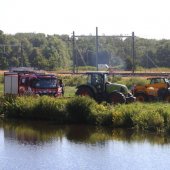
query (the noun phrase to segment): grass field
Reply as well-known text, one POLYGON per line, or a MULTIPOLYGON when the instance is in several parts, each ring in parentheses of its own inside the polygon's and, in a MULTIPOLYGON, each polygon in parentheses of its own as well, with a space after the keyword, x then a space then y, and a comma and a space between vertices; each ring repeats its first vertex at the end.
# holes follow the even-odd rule
MULTIPOLYGON (((67 97, 71 97, 75 95, 76 87, 77 85, 84 84, 85 80, 86 80, 85 75, 81 75, 67 74, 57 74, 59 73, 55 71, 52 73, 55 73, 62 79, 64 84, 65 84, 65 96, 67 97)), ((139 85, 143 85, 148 83, 147 78, 145 77, 126 77, 116 76, 112 76, 109 80, 110 82, 114 82, 122 84, 124 84, 130 89, 134 84, 139 85)), ((170 72, 170 69, 168 68, 158 68, 148 69, 146 70, 142 68, 135 72, 170 72)), ((0 70, 0 94, 2 94, 4 89, 3 82, 3 75, 5 71, 0 70)), ((83 71, 85 70, 83 69, 82 69, 83 71)), ((124 72, 126 72, 125 70, 124 72)))
POLYGON ((65 86, 65 92, 64 96, 67 97, 71 97, 75 96, 76 88, 75 86, 65 86))
MULTIPOLYGON (((64 96, 69 97, 70 97, 74 96, 76 91, 76 87, 77 85, 84 84, 85 82, 85 78, 81 78, 83 77, 79 75, 77 76, 78 75, 72 76, 67 76, 69 75, 65 76, 63 75, 59 78, 62 78, 65 85, 64 90, 65 88, 65 92, 64 96)), ((130 89, 133 84, 143 85, 144 84, 147 82, 146 79, 142 78, 138 77, 140 78, 134 77, 136 78, 127 77, 129 78, 123 77, 112 77, 108 80, 111 82, 116 82, 118 83, 128 85, 126 86, 130 89)), ((0 76, 0 94, 2 94, 4 90, 3 76, 0 76)))

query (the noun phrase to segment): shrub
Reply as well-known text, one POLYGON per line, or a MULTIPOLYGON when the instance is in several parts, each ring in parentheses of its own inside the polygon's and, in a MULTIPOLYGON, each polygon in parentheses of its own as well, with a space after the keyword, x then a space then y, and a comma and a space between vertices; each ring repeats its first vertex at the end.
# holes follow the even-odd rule
POLYGON ((4 104, 4 112, 7 117, 23 118, 30 119, 39 119, 54 120, 58 122, 62 122, 65 121, 66 114, 65 113, 65 106, 66 100, 60 99, 59 101, 58 99, 46 96, 38 97, 34 97, 29 96, 25 97, 18 97, 10 101, 6 101, 4 104))
POLYGON ((141 129, 154 130, 158 130, 162 129, 164 121, 162 116, 158 113, 160 112, 154 111, 145 111, 147 110, 140 112, 140 114, 135 115, 133 119, 136 125, 136 127, 140 128, 141 129))
POLYGON ((27 114, 31 114, 33 106, 34 105, 36 104, 32 102, 34 101, 29 99, 31 98, 30 97, 26 98, 27 97, 17 97, 15 98, 7 98, 7 99, 4 103, 4 112, 7 117, 23 117, 23 115, 25 116, 27 114))
POLYGON ((70 99, 59 98, 61 99, 45 96, 39 97, 21 97, 7 96, 5 97, 1 96, 0 101, 0 109, 1 113, 4 113, 6 117, 11 118, 17 118, 43 120, 53 120, 57 123, 79 123, 97 125, 104 125, 116 127, 134 127, 145 130, 152 130, 156 131, 165 130, 170 132, 170 105, 165 103, 135 103, 118 105, 114 106, 104 103, 98 104, 92 99, 88 97, 82 97, 78 96, 70 99))
POLYGON ((31 116, 35 117, 35 116, 40 119, 54 120, 58 122, 59 123, 64 123, 66 120, 65 105, 67 101, 62 99, 52 98, 54 97, 43 96, 38 98, 38 102, 36 103, 33 111, 33 115, 31 116))
POLYGON ((68 114, 68 121, 71 123, 87 123, 90 115, 92 112, 93 106, 95 105, 95 101, 92 99, 88 97, 82 97, 78 96, 74 98, 69 101, 66 106, 66 110, 68 114))
POLYGON ((141 110, 141 107, 139 103, 134 103, 132 104, 128 104, 130 105, 125 104, 123 105, 119 105, 115 106, 114 110, 112 114, 112 119, 114 128, 115 127, 133 127, 134 125, 134 121, 133 123, 132 117, 136 114, 141 110))
POLYGON ((88 122, 92 124, 100 125, 104 125, 111 126, 112 124, 112 107, 110 105, 106 105, 106 106, 102 104, 98 104, 96 103, 93 107, 93 109, 91 115, 89 117, 88 122))

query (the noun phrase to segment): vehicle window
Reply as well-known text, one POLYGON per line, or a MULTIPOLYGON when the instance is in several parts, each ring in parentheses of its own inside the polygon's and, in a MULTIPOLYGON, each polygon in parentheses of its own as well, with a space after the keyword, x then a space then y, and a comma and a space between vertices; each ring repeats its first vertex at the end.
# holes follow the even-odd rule
POLYGON ((95 74, 94 73, 91 77, 91 82, 94 86, 95 85, 98 83, 98 76, 95 74))
POLYGON ((166 81, 166 79, 165 81, 162 77, 160 80, 160 83, 165 83, 166 81))
POLYGON ((26 79, 24 78, 22 78, 20 82, 21 85, 25 85, 26 79))
POLYGON ((153 84, 160 83, 160 79, 152 79, 150 84, 153 84))
POLYGON ((56 88, 57 86, 57 79, 52 78, 54 79, 50 78, 39 78, 41 79, 37 79, 33 80, 32 85, 33 87, 38 88, 56 88))
POLYGON ((169 83, 169 80, 167 79, 164 80, 166 81, 164 82, 169 83))
POLYGON ((87 83, 90 84, 91 84, 91 75, 88 75, 87 79, 87 83))
POLYGON ((109 81, 108 78, 107 74, 105 74, 104 77, 105 82, 108 82, 109 81))

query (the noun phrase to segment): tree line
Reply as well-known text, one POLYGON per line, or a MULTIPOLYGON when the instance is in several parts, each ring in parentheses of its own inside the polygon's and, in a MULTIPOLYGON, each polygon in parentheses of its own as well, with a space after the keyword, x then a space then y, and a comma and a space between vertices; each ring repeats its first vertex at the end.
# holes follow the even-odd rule
MULTIPOLYGON (((58 68, 69 68, 74 64, 78 66, 96 66, 96 50, 95 37, 88 37, 90 38, 80 37, 75 39, 75 49, 73 53, 73 49, 72 38, 68 35, 46 35, 42 33, 18 33, 14 35, 5 34, 0 29, 0 69, 7 69, 11 67, 25 66, 28 67, 35 67, 39 69, 54 70, 58 68)), ((170 67, 170 40, 163 39, 163 40, 150 39, 146 39, 138 37, 135 37, 135 67, 142 67, 146 68, 159 67, 170 67)), ((131 37, 125 38, 107 37, 99 37, 99 43, 98 64, 107 64, 113 67, 128 70, 132 70, 132 41, 131 37)))

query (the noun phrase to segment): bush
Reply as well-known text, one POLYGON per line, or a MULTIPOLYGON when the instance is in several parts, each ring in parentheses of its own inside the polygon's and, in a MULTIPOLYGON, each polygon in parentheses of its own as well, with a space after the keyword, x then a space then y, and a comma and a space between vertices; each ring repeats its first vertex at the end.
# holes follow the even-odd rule
POLYGON ((134 125, 134 123, 132 119, 135 114, 139 113, 141 108, 140 105, 141 104, 135 103, 131 104, 128 105, 126 104, 120 105, 118 105, 115 107, 113 112, 112 115, 113 126, 116 127, 133 127, 134 125))
POLYGON ((66 106, 66 110, 68 114, 68 121, 71 123, 88 123, 89 116, 92 114, 92 111, 95 104, 95 101, 92 99, 88 97, 82 97, 78 96, 74 98, 69 101, 66 106))
POLYGON ((98 104, 96 103, 93 107, 93 109, 91 115, 89 117, 89 123, 99 125, 104 125, 111 126, 112 124, 112 110, 113 110, 111 106, 110 105, 106 105, 106 106, 102 104, 98 104))
POLYGON ((168 115, 170 115, 167 111, 161 109, 159 104, 157 103, 152 103, 154 104, 148 103, 131 103, 133 104, 123 105, 118 105, 114 108, 114 112, 112 114, 113 126, 116 127, 134 127, 147 130, 161 130, 164 126, 165 128, 168 121, 168 115))
POLYGON ((45 96, 41 97, 18 97, 8 96, 6 97, 1 97, 0 99, 1 113, 4 113, 6 118, 20 118, 24 119, 45 120, 51 120, 61 124, 62 123, 73 123, 99 125, 104 125, 116 127, 122 127, 135 128, 144 130, 165 131, 170 132, 170 105, 165 103, 136 103, 117 105, 115 106, 104 103, 98 104, 92 99, 88 97, 82 97, 78 96, 70 99, 59 98, 61 99, 45 96))
POLYGON ((4 112, 7 117, 21 118, 28 119, 39 119, 54 120, 58 122, 64 122, 65 120, 66 115, 65 110, 65 106, 66 100, 60 99, 59 101, 58 99, 46 96, 40 97, 34 97, 29 96, 25 97, 18 97, 12 100, 12 99, 9 101, 5 101, 4 106, 4 112))
POLYGON ((141 129, 154 130, 154 131, 157 130, 161 130, 163 126, 164 121, 163 118, 159 113, 160 112, 155 111, 149 112, 151 111, 147 112, 149 111, 141 111, 140 114, 135 115, 133 119, 135 124, 136 124, 136 127, 141 129))
POLYGON ((54 120, 58 122, 59 123, 64 123, 66 120, 65 106, 67 101, 66 100, 54 98, 46 96, 43 96, 38 98, 38 102, 35 105, 33 112, 33 117, 37 116, 37 118, 47 119, 50 120, 54 120))

